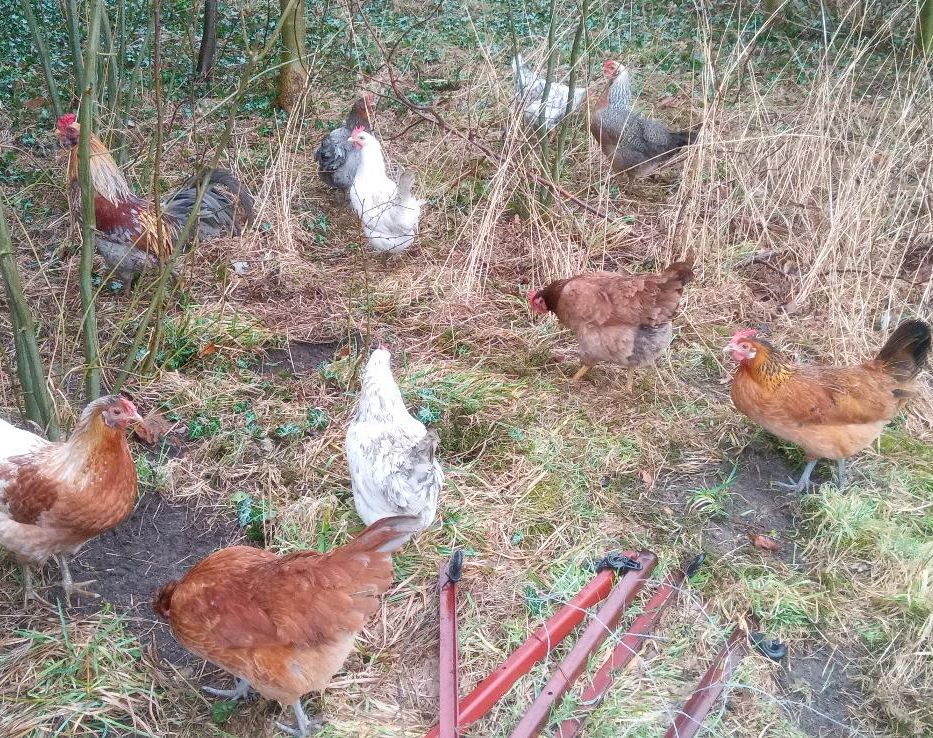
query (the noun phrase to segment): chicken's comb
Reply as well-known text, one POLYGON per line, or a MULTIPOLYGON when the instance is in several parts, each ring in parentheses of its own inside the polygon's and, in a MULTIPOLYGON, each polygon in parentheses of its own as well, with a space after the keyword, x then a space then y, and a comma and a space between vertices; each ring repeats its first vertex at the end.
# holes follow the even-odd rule
POLYGON ((533 302, 534 300, 537 296, 537 292, 534 288, 530 288, 527 294, 527 299, 528 297, 529 302, 533 302))
POLYGON ((76 114, 72 113, 68 113, 63 115, 58 118, 57 123, 57 128, 62 131, 74 124, 76 122, 77 118, 76 114))
POLYGON ((751 339, 756 338, 759 333, 759 329, 749 328, 745 328, 747 329, 742 329, 736 332, 732 338, 732 342, 734 342, 746 339, 751 339))
POLYGON ((355 137, 359 134, 365 132, 365 127, 363 126, 356 126, 352 131, 351 136, 355 137))
POLYGON ((604 62, 603 67, 604 74, 608 76, 614 76, 618 71, 621 65, 617 61, 613 60, 608 60, 604 62))

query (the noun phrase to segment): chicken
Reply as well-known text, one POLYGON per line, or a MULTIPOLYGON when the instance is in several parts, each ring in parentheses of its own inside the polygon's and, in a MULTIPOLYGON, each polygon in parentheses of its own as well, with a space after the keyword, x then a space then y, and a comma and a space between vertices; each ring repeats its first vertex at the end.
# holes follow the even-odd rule
POLYGON ((404 173, 397 184, 388 177, 382 148, 377 139, 361 127, 357 127, 353 131, 349 140, 358 150, 361 156, 349 194, 352 207, 360 218, 363 231, 369 245, 375 250, 386 253, 397 253, 409 247, 414 241, 417 234, 423 200, 416 199, 412 193, 413 175, 409 172, 404 173))
POLYGON ((33 588, 30 565, 40 565, 53 556, 59 560, 66 599, 75 593, 92 594, 80 588, 91 583, 74 584, 66 559, 91 538, 116 526, 129 516, 136 501, 136 471, 126 438, 127 427, 142 420, 132 402, 118 394, 97 399, 86 407, 68 441, 55 444, 0 420, 0 546, 10 551, 23 570, 26 599, 40 599, 33 588))
POLYGON ((617 62, 611 60, 604 63, 604 72, 610 81, 602 95, 594 102, 590 114, 590 129, 604 153, 611 161, 611 170, 617 174, 624 174, 631 178, 649 176, 670 159, 681 149, 694 141, 699 133, 699 127, 691 130, 674 131, 662 122, 642 116, 632 108, 633 98, 628 71, 617 62))
POLYGON ((795 364, 786 355, 758 336, 758 331, 751 329, 739 330, 724 349, 739 365, 733 378, 731 397, 736 408, 775 436, 796 444, 805 451, 807 462, 800 479, 789 487, 799 493, 806 488, 818 459, 837 460, 839 490, 846 486, 846 459, 871 445, 916 391, 915 378, 925 365, 931 344, 930 326, 920 320, 908 320, 897 328, 874 359, 860 365, 845 367, 826 367, 795 364))
MULTIPOLYGON (((158 270, 166 264, 176 241, 194 205, 201 176, 193 176, 178 190, 164 199, 161 205, 161 229, 154 204, 133 194, 128 182, 105 146, 97 137, 92 135, 90 139, 92 180, 95 194, 96 243, 98 252, 128 292, 136 275, 148 270, 158 270)), ((229 170, 218 169, 212 172, 200 206, 197 231, 202 239, 231 233, 236 234, 253 219, 253 197, 229 170)), ((83 216, 82 196, 78 176, 78 146, 80 127, 73 113, 58 118, 57 126, 60 145, 69 151, 67 178, 70 208, 75 218, 81 223, 83 216)))
POLYGON ((417 519, 403 516, 384 519, 370 526, 349 543, 325 553, 307 551, 281 556, 267 550, 243 546, 229 547, 213 553, 190 569, 182 579, 162 586, 154 602, 154 610, 169 622, 176 639, 190 651, 230 672, 237 679, 234 690, 204 689, 213 695, 236 699, 246 696, 251 686, 263 696, 294 708, 298 726, 297 732, 279 723, 279 728, 298 736, 308 736, 311 724, 301 705, 301 697, 308 692, 324 690, 352 650, 354 639, 380 604, 378 598, 392 584, 393 572, 391 553, 399 549, 419 528, 417 519))
POLYGON ((349 142, 353 129, 360 128, 371 134, 370 112, 374 106, 374 96, 369 92, 356 101, 352 107, 343 126, 334 129, 322 140, 314 155, 315 160, 318 164, 320 178, 332 188, 348 191, 352 185, 361 157, 359 149, 349 142))
POLYGON ((384 517, 402 514, 418 516, 420 528, 427 528, 434 520, 443 479, 442 469, 436 457, 438 435, 409 414, 391 371, 389 351, 381 348, 373 352, 364 371, 360 395, 355 413, 346 433, 346 449, 355 506, 360 518, 368 525, 384 517))
MULTIPOLYGON (((511 60, 515 81, 515 100, 522 108, 528 126, 537 127, 542 106, 545 110, 542 125, 544 131, 552 131, 567 114, 567 103, 570 92, 569 86, 552 80, 546 104, 543 100, 546 80, 534 74, 519 54, 511 60)), ((574 91, 571 113, 579 108, 586 96, 587 88, 577 87, 574 91)))
POLYGON ((608 362, 629 368, 627 389, 633 391, 634 369, 654 363, 672 341, 672 319, 677 311, 685 285, 693 278, 692 264, 678 261, 659 274, 644 274, 630 275, 606 272, 593 272, 555 281, 539 291, 532 290, 528 296, 531 312, 539 314, 554 312, 562 323, 574 331, 580 347, 582 366, 573 379, 578 380, 597 362, 608 362))

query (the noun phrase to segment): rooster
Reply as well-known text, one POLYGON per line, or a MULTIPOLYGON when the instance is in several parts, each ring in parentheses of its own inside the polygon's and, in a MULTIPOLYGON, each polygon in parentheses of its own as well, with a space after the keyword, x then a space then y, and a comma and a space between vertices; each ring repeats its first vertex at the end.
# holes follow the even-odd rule
POLYGON ((362 229, 369 245, 375 250, 386 253, 396 253, 404 250, 412 244, 417 234, 423 200, 416 199, 412 194, 413 176, 410 172, 404 172, 396 185, 387 175, 385 158, 379 141, 362 127, 353 129, 349 142, 360 152, 360 160, 350 191, 350 199, 353 208, 361 220, 362 229))
POLYGON ((920 320, 908 320, 897 328, 873 360, 856 366, 844 367, 808 366, 797 364, 752 329, 738 330, 724 349, 739 364, 732 383, 731 397, 736 408, 777 437, 795 443, 805 451, 807 462, 800 479, 789 487, 798 492, 805 490, 818 459, 837 460, 838 489, 846 487, 846 459, 871 445, 881 434, 885 426, 916 392, 915 378, 926 364, 931 345, 931 328, 920 320))
POLYGON ((66 559, 91 538, 116 526, 129 516, 136 501, 136 472, 126 437, 126 428, 142 420, 132 402, 118 394, 97 399, 86 407, 67 442, 53 443, 0 420, 0 546, 11 551, 23 570, 26 599, 40 599, 33 586, 30 565, 41 565, 50 557, 57 557, 61 569, 63 589, 68 600, 72 594, 93 594, 81 588, 91 583, 74 584, 66 559))
MULTIPOLYGON (((542 101, 546 84, 546 80, 536 76, 519 55, 511 59, 515 82, 515 99, 523 108, 525 120, 530 127, 537 127, 542 107, 544 107, 543 130, 551 132, 567 114, 567 105, 570 89, 567 85, 552 81, 546 103, 542 101)), ((579 87, 574 89, 571 113, 579 108, 586 96, 586 88, 579 87)))
POLYGON ((374 95, 368 92, 354 103, 345 121, 344 125, 333 130, 322 140, 314 155, 315 160, 318 164, 320 178, 331 187, 346 192, 351 188, 361 157, 360 150, 348 141, 354 129, 361 128, 368 133, 373 133, 369 114, 374 105, 374 95))
MULTIPOLYGON (((91 161, 91 175, 95 196, 96 246, 107 265, 122 283, 126 292, 130 290, 134 277, 144 271, 165 267, 177 239, 194 206, 201 177, 193 176, 178 190, 166 198, 161 205, 161 225, 158 220, 156 209, 152 203, 135 195, 122 172, 103 143, 93 134, 90 139, 91 161)), ((237 234, 253 219, 253 197, 229 170, 219 169, 211 173, 199 210, 198 233, 202 239, 230 233, 237 234)), ((73 113, 58 118, 57 127, 60 145, 69 151, 67 178, 70 208, 79 223, 83 217, 82 197, 78 176, 78 146, 80 127, 73 113)))
POLYGON ((169 622, 176 639, 190 651, 230 672, 237 679, 234 690, 204 688, 209 694, 234 699, 244 698, 252 687, 265 697, 293 707, 297 721, 298 731, 277 723, 280 729, 302 738, 310 734, 311 724, 300 701, 307 692, 324 690, 352 650, 354 639, 380 604, 378 598, 393 583, 392 553, 405 544, 420 527, 415 518, 401 516, 384 519, 370 526, 349 543, 324 553, 307 551, 281 556, 267 550, 243 546, 228 547, 212 554, 191 568, 180 581, 168 583, 157 594, 153 609, 169 622))
POLYGON ((391 371, 389 351, 381 348, 373 352, 364 371, 360 396, 355 413, 346 433, 346 448, 355 505, 360 518, 368 525, 384 517, 402 514, 418 516, 420 528, 427 528, 434 520, 443 479, 442 469, 436 458, 438 436, 409 414, 391 371))
POLYGON ((642 116, 633 109, 633 98, 628 71, 616 61, 609 60, 604 63, 604 73, 610 81, 606 89, 593 105, 590 114, 590 129, 604 153, 611 161, 612 172, 633 178, 648 176, 670 159, 681 149, 694 141, 700 128, 675 132, 662 122, 642 116))
POLYGON ((672 320, 679 306, 684 287, 693 277, 692 265, 687 262, 676 262, 659 274, 642 274, 630 275, 607 272, 593 272, 555 281, 538 291, 531 290, 528 297, 531 311, 538 314, 555 313, 562 324, 574 330, 580 347, 582 366, 572 380, 577 382, 594 364, 605 361, 628 368, 627 391, 632 393, 635 368, 651 364, 667 349, 672 339, 672 320))

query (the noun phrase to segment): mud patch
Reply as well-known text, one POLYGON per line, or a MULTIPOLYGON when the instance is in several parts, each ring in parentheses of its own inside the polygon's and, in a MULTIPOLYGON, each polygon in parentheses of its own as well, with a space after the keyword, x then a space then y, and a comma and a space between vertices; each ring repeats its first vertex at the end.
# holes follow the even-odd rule
POLYGON ((285 375, 306 375, 316 373, 322 364, 333 359, 335 353, 340 346, 340 342, 315 343, 300 341, 289 341, 287 347, 283 349, 267 349, 261 359, 261 366, 260 371, 265 374, 280 376, 285 375))
POLYGON ((117 613, 128 615, 128 628, 145 645, 153 639, 160 656, 177 665, 202 662, 182 648, 174 639, 167 624, 156 616, 151 607, 154 595, 163 584, 180 577, 199 560, 221 548, 243 541, 231 515, 230 521, 212 521, 190 507, 168 505, 158 495, 149 493, 140 498, 132 515, 116 528, 90 541, 72 561, 71 568, 75 581, 95 580, 90 588, 101 596, 98 601, 82 597, 75 600, 74 611, 80 614, 91 613, 109 602, 117 613))
POLYGON ((849 660, 848 655, 820 646, 804 654, 790 654, 785 669, 780 673, 779 682, 788 699, 795 703, 787 705, 788 710, 795 718, 801 730, 807 735, 816 738, 856 735, 855 731, 849 727, 849 705, 863 705, 865 699, 854 679, 847 674, 845 665, 849 660))

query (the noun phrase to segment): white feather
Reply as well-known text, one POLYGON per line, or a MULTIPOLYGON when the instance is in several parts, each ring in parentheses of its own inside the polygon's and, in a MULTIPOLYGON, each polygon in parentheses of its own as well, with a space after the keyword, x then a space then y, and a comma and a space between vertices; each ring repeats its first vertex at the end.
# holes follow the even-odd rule
POLYGON ((382 518, 397 515, 418 515, 422 530, 434 521, 444 474, 435 456, 437 436, 409 414, 390 369, 389 351, 378 349, 371 356, 364 371, 362 387, 356 410, 346 435, 346 449, 355 506, 360 518, 368 525, 382 518))
POLYGON ((17 428, 4 420, 0 419, 0 460, 31 452, 49 444, 50 442, 28 431, 17 428))
POLYGON ((423 202, 412 195, 409 177, 404 187, 394 181, 386 174, 386 164, 381 145, 377 139, 368 133, 363 132, 358 135, 363 144, 360 163, 356 171, 354 180, 349 192, 351 205, 361 221, 363 231, 369 245, 376 250, 386 252, 399 252, 411 246, 417 234, 423 202))
MULTIPOLYGON (((570 89, 567 85, 552 80, 546 103, 543 101, 546 79, 536 76, 524 62, 521 56, 517 56, 511 61, 515 79, 515 99, 523 107, 524 117, 529 126, 537 126, 542 105, 545 109, 543 125, 546 131, 553 130, 565 116, 570 89)), ((579 108, 585 98, 586 87, 576 87, 574 91, 571 112, 579 108)))

